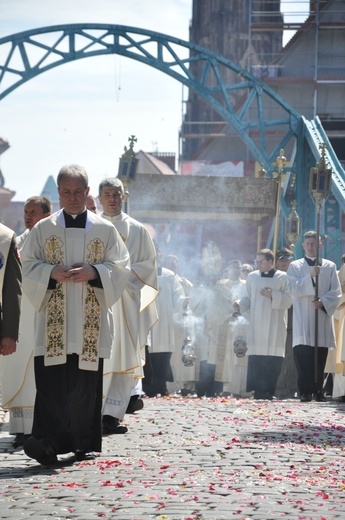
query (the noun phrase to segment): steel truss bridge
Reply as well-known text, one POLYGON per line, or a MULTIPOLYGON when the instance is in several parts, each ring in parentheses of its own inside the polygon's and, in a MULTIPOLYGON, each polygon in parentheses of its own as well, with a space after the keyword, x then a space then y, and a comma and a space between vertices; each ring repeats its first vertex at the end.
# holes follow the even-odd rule
POLYGON ((274 165, 280 149, 290 150, 292 159, 284 169, 287 180, 282 191, 281 206, 280 245, 284 243, 284 222, 290 211, 291 198, 296 199, 298 212, 303 221, 303 229, 315 229, 315 209, 309 193, 309 171, 321 157, 320 144, 327 143, 326 160, 332 171, 332 194, 323 209, 321 231, 331 237, 326 242, 326 256, 337 262, 339 258, 339 232, 341 212, 345 212, 345 173, 333 150, 319 119, 308 121, 282 98, 264 83, 236 64, 204 48, 174 37, 134 27, 104 24, 72 24, 45 27, 14 34, 0 39, 0 100, 27 81, 53 68, 78 59, 109 54, 117 54, 140 62, 155 68, 175 79, 201 96, 224 120, 226 127, 237 133, 248 148, 253 159, 261 163, 271 177, 275 176, 278 167, 274 165), (226 80, 229 76, 237 78, 231 84, 226 80))

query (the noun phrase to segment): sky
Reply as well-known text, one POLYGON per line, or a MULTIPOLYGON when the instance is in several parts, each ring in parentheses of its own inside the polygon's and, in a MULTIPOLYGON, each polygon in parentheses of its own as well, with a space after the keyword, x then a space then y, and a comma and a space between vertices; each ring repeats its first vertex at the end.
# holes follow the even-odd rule
MULTIPOLYGON (((40 194, 49 175, 55 177, 63 164, 76 163, 83 165, 88 173, 92 193, 96 193, 98 185, 103 178, 117 175, 119 159, 128 143, 128 137, 133 134, 138 138, 134 151, 178 152, 178 131, 181 124, 182 110, 182 87, 180 83, 159 71, 135 60, 113 55, 76 60, 72 63, 59 66, 28 81, 0 101, 0 137, 7 140, 11 147, 0 156, 0 166, 5 179, 5 187, 17 192, 12 200, 24 200, 31 196, 40 194)), ((188 40, 193 0, 0 0, 0 38, 26 30, 53 25, 76 23, 105 23, 137 27, 163 33, 188 40)))
MULTIPOLYGON (((117 175, 119 159, 128 143, 128 137, 134 135, 138 138, 134 150, 169 152, 178 153, 178 134, 182 119, 183 108, 181 84, 158 70, 130 59, 115 55, 108 55, 84 59, 56 67, 28 81, 0 101, 0 136, 9 142, 10 148, 0 156, 0 166, 5 179, 5 187, 17 192, 12 200, 22 201, 31 196, 40 194, 49 175, 55 177, 63 164, 76 163, 84 166, 89 175, 91 192, 96 195, 98 184, 103 178, 117 175)), ((104 23, 131 26, 162 33, 189 41, 189 27, 192 15, 192 0, 0 0, 0 38, 31 29, 70 23, 104 23)), ((287 10, 292 2, 285 2, 287 10)), ((188 96, 185 88, 184 99, 188 96)))

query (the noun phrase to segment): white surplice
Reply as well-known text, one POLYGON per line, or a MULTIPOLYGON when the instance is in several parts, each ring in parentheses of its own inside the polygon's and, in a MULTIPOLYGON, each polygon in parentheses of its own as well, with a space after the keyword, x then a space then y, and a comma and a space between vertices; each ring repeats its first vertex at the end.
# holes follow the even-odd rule
MULTIPOLYGON (((313 268, 311 268, 304 258, 291 262, 287 272, 288 286, 293 299, 293 346, 300 345, 304 345, 315 346, 315 309, 312 303, 315 297, 315 289, 312 278, 310 274, 313 268)), ((332 317, 339 303, 342 292, 335 264, 329 260, 322 259, 322 264, 320 270, 318 285, 318 294, 326 311, 318 310, 318 347, 335 348, 335 343, 332 322, 332 317)))
POLYGON ((292 299, 288 289, 286 273, 278 270, 276 270, 273 277, 262 277, 260 271, 256 270, 248 275, 247 281, 245 286, 246 294, 241 300, 240 307, 242 314, 249 309, 249 315, 248 338, 247 344, 248 350, 247 355, 275 356, 284 357, 285 351, 287 320, 287 310, 291 307, 292 299), (260 295, 260 289, 269 288, 272 290, 272 298, 267 297, 260 295))
MULTIPOLYGON (((181 316, 180 312, 174 312, 175 342, 176 349, 172 353, 170 363, 173 371, 174 381, 173 383, 167 383, 168 389, 170 392, 177 391, 184 388, 185 384, 195 381, 195 364, 185 366, 182 360, 183 353, 182 347, 189 337, 194 344, 194 329, 193 316, 190 310, 185 310, 181 316)), ((176 274, 176 276, 184 291, 185 296, 188 297, 194 285, 187 279, 176 274)))
MULTIPOLYGON (((234 351, 234 341, 241 336, 247 343, 248 316, 244 315, 236 316, 231 315, 228 322, 226 342, 226 347, 223 358, 216 373, 217 375, 216 379, 224 383, 224 390, 232 394, 241 395, 246 395, 246 385, 247 375, 248 355, 238 358, 234 351)), ((233 303, 241 299, 245 293, 245 286, 246 282, 243 280, 232 280, 228 279, 225 283, 230 293, 231 305, 230 309, 233 314, 233 303)))
POLYGON ((156 299, 156 303, 158 316, 158 321, 151 331, 151 344, 149 350, 151 353, 174 352, 175 348, 181 348, 181 346, 176 344, 174 318, 174 314, 178 314, 182 320, 183 305, 185 298, 185 294, 183 289, 174 272, 165 268, 161 268, 161 272, 158 277, 158 287, 159 291, 156 299))
POLYGON ((216 364, 219 338, 219 329, 225 320, 229 320, 233 312, 230 292, 226 285, 205 285, 194 286, 191 292, 190 299, 190 306, 195 318, 196 340, 196 345, 198 352, 198 357, 199 361, 206 361, 210 364, 216 364))

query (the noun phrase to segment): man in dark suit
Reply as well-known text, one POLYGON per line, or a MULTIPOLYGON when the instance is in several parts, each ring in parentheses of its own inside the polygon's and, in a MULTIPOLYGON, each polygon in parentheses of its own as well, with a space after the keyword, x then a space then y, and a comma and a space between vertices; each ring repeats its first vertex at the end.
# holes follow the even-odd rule
POLYGON ((0 322, 0 354, 7 355, 14 353, 16 350, 16 344, 18 337, 20 313, 21 295, 21 265, 15 238, 15 233, 4 225, 0 224, 0 303, 1 307, 0 322))

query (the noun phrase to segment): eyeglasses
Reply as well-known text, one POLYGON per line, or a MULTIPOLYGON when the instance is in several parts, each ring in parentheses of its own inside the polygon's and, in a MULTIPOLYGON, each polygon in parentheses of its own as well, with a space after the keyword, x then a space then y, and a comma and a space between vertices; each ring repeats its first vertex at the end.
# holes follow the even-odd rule
POLYGON ((264 259, 266 260, 256 260, 254 261, 256 265, 261 265, 269 260, 264 259))

